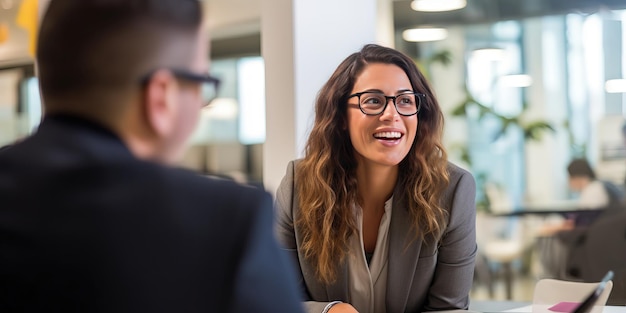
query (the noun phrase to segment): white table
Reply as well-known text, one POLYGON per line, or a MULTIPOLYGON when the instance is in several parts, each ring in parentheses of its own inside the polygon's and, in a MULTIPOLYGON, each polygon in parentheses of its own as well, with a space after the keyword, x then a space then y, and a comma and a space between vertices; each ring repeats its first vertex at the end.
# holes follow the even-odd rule
MULTIPOLYGON (((548 310, 548 306, 540 307, 536 306, 533 312, 533 305, 528 305, 521 307, 502 311, 490 310, 479 311, 473 310, 448 310, 444 311, 422 312, 425 313, 556 313, 556 312, 548 310)), ((603 306, 601 313, 626 313, 626 306, 603 306)))
MULTIPOLYGON (((557 313, 547 309, 552 305, 536 305, 534 312, 532 303, 527 301, 494 301, 489 300, 485 301, 470 301, 469 313, 484 312, 494 313, 496 312, 507 313, 557 313)), ((626 313, 626 306, 603 306, 601 313, 626 313)))
MULTIPOLYGON (((547 309, 553 305, 535 305, 533 309, 533 304, 524 306, 503 311, 500 312, 505 313, 557 313, 547 309)), ((603 306, 601 313, 626 313, 626 306, 603 306)))

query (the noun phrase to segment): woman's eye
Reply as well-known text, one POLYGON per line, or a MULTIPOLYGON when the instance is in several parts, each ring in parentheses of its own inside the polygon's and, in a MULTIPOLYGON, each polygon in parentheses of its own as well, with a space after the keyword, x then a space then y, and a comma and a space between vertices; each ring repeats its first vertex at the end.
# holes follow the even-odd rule
POLYGON ((363 103, 366 104, 381 104, 382 102, 383 101, 379 98, 375 97, 370 97, 365 99, 364 99, 363 103))
POLYGON ((401 97, 400 99, 399 97, 397 103, 403 105, 413 105, 414 102, 411 97, 401 97))

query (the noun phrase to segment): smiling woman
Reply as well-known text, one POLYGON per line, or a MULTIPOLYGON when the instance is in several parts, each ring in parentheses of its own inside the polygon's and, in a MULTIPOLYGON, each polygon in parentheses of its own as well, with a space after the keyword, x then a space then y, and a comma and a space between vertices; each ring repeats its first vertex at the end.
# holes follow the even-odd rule
POLYGON ((300 269, 300 279, 309 312, 407 312, 461 309, 467 309, 476 251, 475 232, 475 184, 470 174, 448 162, 441 140, 443 125, 442 112, 427 81, 411 59, 396 50, 376 45, 366 45, 362 50, 349 56, 338 67, 319 93, 315 108, 315 122, 307 143, 305 157, 290 163, 277 193, 278 229, 279 238, 300 269))

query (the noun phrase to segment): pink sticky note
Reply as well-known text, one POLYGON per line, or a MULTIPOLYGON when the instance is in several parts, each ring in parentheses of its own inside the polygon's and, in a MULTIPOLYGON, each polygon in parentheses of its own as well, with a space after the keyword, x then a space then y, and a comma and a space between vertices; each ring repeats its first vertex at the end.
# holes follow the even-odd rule
POLYGON ((577 302, 560 302, 549 308, 547 308, 551 311, 558 312, 563 312, 567 313, 572 312, 581 304, 577 302))

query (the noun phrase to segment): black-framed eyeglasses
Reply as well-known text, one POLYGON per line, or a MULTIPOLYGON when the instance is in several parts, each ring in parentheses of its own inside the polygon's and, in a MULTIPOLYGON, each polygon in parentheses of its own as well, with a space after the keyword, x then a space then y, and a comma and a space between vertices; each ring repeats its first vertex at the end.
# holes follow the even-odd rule
POLYGON ((425 94, 419 93, 408 92, 393 96, 387 96, 380 92, 367 91, 351 94, 347 98, 358 97, 358 105, 361 112, 367 115, 378 115, 383 113, 387 106, 389 100, 393 100, 394 105, 399 115, 406 116, 411 116, 417 114, 421 107, 422 102, 425 100, 425 94))
MULTIPOLYGON (((192 72, 188 70, 167 68, 173 75, 179 79, 184 80, 191 82, 200 83, 202 86, 202 95, 204 106, 208 106, 216 97, 217 99, 220 83, 220 79, 214 77, 209 74, 200 74, 192 72)), ((156 71, 155 70, 142 77, 141 82, 144 86, 149 80, 156 71)))

